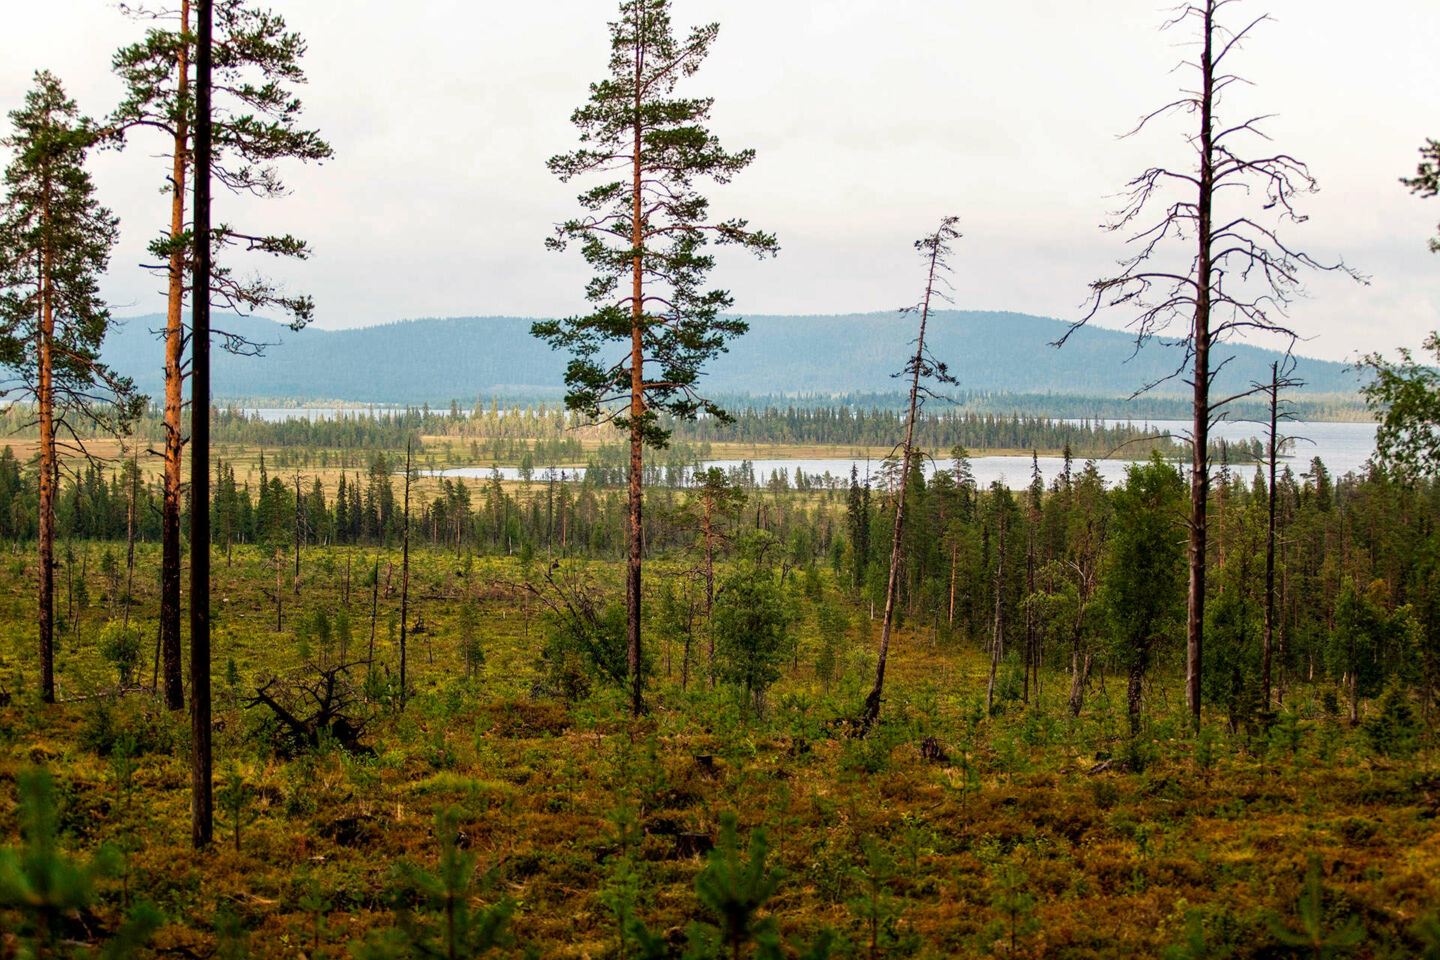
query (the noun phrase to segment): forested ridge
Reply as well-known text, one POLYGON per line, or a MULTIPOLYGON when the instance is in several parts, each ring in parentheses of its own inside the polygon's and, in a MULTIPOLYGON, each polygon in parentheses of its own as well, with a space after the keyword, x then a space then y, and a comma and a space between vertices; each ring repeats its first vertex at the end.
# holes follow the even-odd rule
MULTIPOLYGON (((564 361, 528 333, 533 320, 506 316, 410 320, 341 331, 312 327, 296 334, 280 324, 256 318, 217 318, 216 325, 268 345, 262 357, 216 355, 214 390, 216 398, 264 397, 375 403, 444 405, 454 398, 467 405, 494 395, 559 400, 564 361)), ((969 311, 938 311, 932 349, 950 363, 958 380, 957 395, 995 393, 1079 395, 1106 399, 1129 396, 1142 383, 1167 375, 1180 363, 1181 353, 1154 340, 1136 354, 1134 336, 1124 331, 1089 328, 1078 331, 1063 351, 1050 346, 1069 329, 1063 321, 1012 313, 969 311)), ((823 397, 855 393, 894 394, 898 389, 891 375, 903 362, 906 338, 904 318, 892 311, 829 317, 749 316, 750 331, 707 367, 704 388, 713 395, 813 394, 823 397)), ((155 396, 160 388, 152 361, 157 342, 149 331, 161 325, 161 316, 130 317, 106 341, 103 355, 118 371, 135 378, 138 388, 155 396)), ((1359 388, 1359 377, 1345 364, 1305 358, 1295 374, 1305 382, 1299 393, 1353 397, 1359 388)), ((1226 347, 1235 357, 1221 383, 1240 387, 1265 376, 1276 353, 1249 346, 1226 347)), ((1185 387, 1177 378, 1157 390, 1159 396, 1181 395, 1185 387)), ((1060 415, 1061 409, 1036 409, 1031 412, 1060 415)))

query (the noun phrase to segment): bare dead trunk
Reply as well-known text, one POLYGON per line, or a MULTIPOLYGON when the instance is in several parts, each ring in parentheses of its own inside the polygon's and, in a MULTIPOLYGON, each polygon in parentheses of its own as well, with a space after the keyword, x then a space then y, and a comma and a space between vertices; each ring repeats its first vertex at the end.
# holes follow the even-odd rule
POLYGON ((134 555, 136 532, 136 516, 139 478, 138 465, 138 442, 132 457, 132 473, 127 508, 127 519, 126 582, 122 628, 128 629, 130 607, 133 599, 134 555))
POLYGON ((301 545, 303 526, 302 506, 303 502, 300 485, 300 476, 297 470, 295 477, 296 502, 294 538, 294 561, 293 594, 298 597, 300 593, 301 561, 301 545))
POLYGON ((1209 364, 1212 269, 1212 197, 1214 189, 1213 99, 1215 82, 1212 43, 1214 28, 1214 4, 1206 4, 1202 72, 1200 149, 1201 161, 1198 198, 1197 283, 1193 337, 1194 341, 1191 503, 1189 523, 1187 619, 1186 697, 1194 731, 1199 731, 1201 708, 1201 679, 1206 570, 1209 417, 1211 412, 1209 393, 1211 373, 1209 364))
POLYGON ((901 474, 896 504, 884 614, 874 684, 864 703, 860 719, 861 727, 868 730, 879 717, 883 694, 884 676, 887 663, 901 558, 904 513, 914 440, 914 433, 920 376, 924 361, 924 344, 930 301, 934 286, 941 247, 937 233, 937 241, 930 258, 927 283, 921 314, 920 330, 916 342, 911 385, 909 394, 906 433, 902 451, 901 474))

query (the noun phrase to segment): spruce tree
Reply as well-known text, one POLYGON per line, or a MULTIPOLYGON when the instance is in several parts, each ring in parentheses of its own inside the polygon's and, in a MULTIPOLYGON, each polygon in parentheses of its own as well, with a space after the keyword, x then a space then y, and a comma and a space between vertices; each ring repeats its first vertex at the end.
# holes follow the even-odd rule
POLYGON ((595 274, 586 289, 590 314, 534 324, 531 333, 572 355, 566 370, 566 407, 627 430, 630 445, 626 591, 628 664, 633 712, 643 711, 640 640, 643 446, 665 447, 670 434, 659 423, 661 413, 691 420, 701 413, 727 421, 729 415, 699 392, 700 368, 747 328, 742 320, 721 314, 734 302, 727 291, 704 288, 714 257, 705 251, 709 240, 741 246, 762 257, 777 251, 775 236, 750 229, 745 220, 714 220, 695 183, 703 178, 724 184, 753 160, 753 150, 727 152, 706 128, 713 100, 672 96, 679 81, 697 71, 718 34, 718 23, 696 27, 682 43, 672 33, 668 0, 622 0, 618 20, 610 24, 612 52, 608 78, 591 85, 590 100, 571 115, 582 141, 578 150, 551 158, 549 168, 563 181, 598 175, 603 180, 577 197, 584 213, 561 224, 546 246, 562 251, 574 240, 595 274))
POLYGON ((99 296, 97 282, 106 265, 117 234, 117 220, 95 200, 91 179, 83 167, 87 151, 97 141, 94 127, 65 95, 58 79, 48 72, 39 72, 22 108, 9 114, 15 131, 2 142, 15 153, 5 173, 6 197, 0 212, 0 362, 13 373, 6 390, 33 398, 40 436, 38 546, 39 554, 38 621, 42 698, 54 702, 53 590, 56 495, 59 477, 59 451, 83 452, 80 429, 91 425, 113 432, 136 413, 131 382, 112 373, 99 359, 100 346, 111 320, 99 296))

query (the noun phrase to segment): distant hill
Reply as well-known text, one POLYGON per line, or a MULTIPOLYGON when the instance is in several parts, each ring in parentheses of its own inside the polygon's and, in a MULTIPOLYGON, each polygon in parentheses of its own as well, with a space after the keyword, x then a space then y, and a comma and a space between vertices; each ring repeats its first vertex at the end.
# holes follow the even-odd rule
MULTIPOLYGON (((216 351, 212 390, 217 399, 255 397, 434 405, 499 396, 560 397, 566 359, 529 335, 531 319, 508 317, 419 319, 341 331, 310 329, 297 333, 263 318, 216 318, 216 326, 271 345, 262 357, 232 356, 216 351)), ((1091 326, 1077 331, 1062 350, 1048 346, 1068 329, 1063 321, 1015 313, 943 310, 932 317, 931 342, 935 356, 947 363, 965 392, 1122 396, 1173 371, 1183 356, 1179 349, 1153 341, 1136 354, 1131 334, 1091 326)), ((916 327, 914 318, 891 312, 833 316, 748 316, 751 330, 709 367, 704 389, 716 395, 763 395, 893 393, 904 387, 890 375, 902 368, 916 327)), ((161 394, 160 343, 151 332, 164 324, 159 315, 131 318, 106 343, 103 356, 153 397, 161 394)), ((1354 394, 1358 386, 1357 375, 1345 364, 1302 358, 1297 372, 1310 394, 1354 394)), ((1274 352, 1239 345, 1221 352, 1234 358, 1225 368, 1220 389, 1228 390, 1268 376, 1274 352)), ((1176 395, 1188 390, 1178 378, 1158 388, 1158 394, 1176 395)))

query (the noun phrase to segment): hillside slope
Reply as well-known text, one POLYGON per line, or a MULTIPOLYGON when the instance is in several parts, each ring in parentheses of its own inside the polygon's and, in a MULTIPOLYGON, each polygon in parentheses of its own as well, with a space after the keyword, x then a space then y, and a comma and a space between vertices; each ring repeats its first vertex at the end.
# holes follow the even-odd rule
MULTIPOLYGON (((529 335, 531 319, 507 317, 421 319, 341 331, 310 329, 297 333, 265 319, 226 317, 216 325, 271 345, 263 358, 216 354, 213 392, 217 398, 261 397, 389 403, 442 403, 501 395, 560 396, 566 359, 529 335)), ((949 365, 964 391, 1122 396, 1173 371, 1183 356, 1178 348, 1153 341, 1137 353, 1130 334, 1096 327, 1078 330, 1062 350, 1049 346, 1068 329, 1062 321, 1015 313, 942 310, 933 317, 931 340, 934 354, 949 365)), ((835 316, 757 316, 748 318, 752 329, 709 367, 704 389, 717 395, 887 393, 901 388, 891 375, 902 368, 915 327, 915 319, 892 312, 835 316)), ((130 318, 106 344, 103 356, 152 396, 160 394, 160 316, 130 318)), ((1357 390, 1357 375, 1345 364, 1302 358, 1298 371, 1308 393, 1349 394, 1357 390)), ((1267 376, 1274 352, 1241 345, 1221 352, 1232 356, 1218 389, 1227 390, 1267 376)), ((1160 386, 1158 394, 1179 394, 1188 388, 1178 378, 1160 386)))

